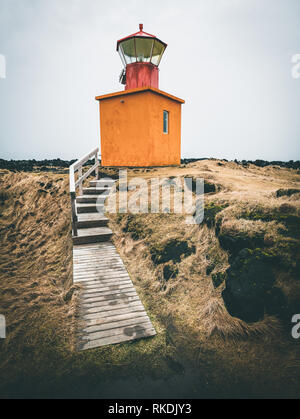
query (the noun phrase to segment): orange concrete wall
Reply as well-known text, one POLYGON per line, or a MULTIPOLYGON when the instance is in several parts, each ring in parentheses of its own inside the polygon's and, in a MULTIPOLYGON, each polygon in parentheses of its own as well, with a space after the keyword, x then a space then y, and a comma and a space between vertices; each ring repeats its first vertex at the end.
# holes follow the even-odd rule
POLYGON ((144 91, 123 96, 110 97, 100 101, 100 122, 101 144, 101 157, 103 166, 153 166, 176 165, 180 164, 181 120, 181 104, 167 97, 148 91, 144 91), (169 111, 169 133, 164 135, 163 131, 163 110, 169 111))

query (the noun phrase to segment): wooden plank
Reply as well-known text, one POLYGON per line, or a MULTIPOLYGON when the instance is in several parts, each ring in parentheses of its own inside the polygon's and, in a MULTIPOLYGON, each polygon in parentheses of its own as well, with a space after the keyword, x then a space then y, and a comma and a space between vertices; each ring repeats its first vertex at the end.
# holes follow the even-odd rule
POLYGON ((110 272, 118 271, 122 271, 128 273, 125 267, 124 266, 115 264, 116 265, 107 265, 101 266, 101 264, 96 264, 98 265, 92 264, 90 265, 73 266, 73 270, 76 272, 87 272, 91 270, 98 271, 112 271, 110 272))
POLYGON ((127 272, 126 268, 122 265, 121 264, 105 265, 107 264, 102 265, 97 263, 98 264, 87 264, 77 265, 73 266, 73 269, 75 272, 80 271, 84 271, 93 269, 96 270, 100 271, 111 270, 111 271, 118 270, 125 271, 127 272))
POLYGON ((90 281, 92 280, 101 281, 101 278, 106 279, 114 279, 119 278, 120 280, 125 278, 129 280, 130 279, 127 273, 128 272, 120 271, 115 271, 113 275, 111 272, 104 271, 96 272, 90 272, 86 271, 88 272, 77 273, 79 274, 74 275, 74 279, 76 279, 83 282, 84 284, 84 280, 90 281))
POLYGON ((83 278, 83 279, 79 285, 83 286, 94 285, 94 284, 99 282, 103 283, 111 281, 111 282, 119 280, 121 281, 124 280, 128 280, 130 279, 128 273, 118 273, 113 272, 115 273, 110 273, 98 275, 98 273, 96 278, 91 278, 90 280, 83 278))
POLYGON ((123 267, 122 266, 104 267, 98 267, 92 266, 90 267, 84 267, 80 269, 78 268, 75 269, 75 275, 79 274, 90 273, 105 273, 103 272, 111 273, 115 272, 116 273, 126 273, 128 276, 128 274, 127 270, 123 267))
POLYGON ((123 278, 130 279, 127 272, 121 271, 115 271, 112 275, 112 272, 104 271, 97 271, 99 272, 93 271, 87 271, 85 272, 78 273, 73 277, 76 279, 80 280, 81 278, 84 283, 84 279, 86 279, 90 281, 92 280, 96 280, 101 281, 101 278, 106 279, 114 279, 118 278, 122 279, 123 278))
POLYGON ((85 328, 98 325, 117 322, 125 320, 138 319, 142 319, 146 318, 148 322, 149 321, 150 321, 145 311, 140 310, 140 311, 124 313, 121 314, 117 313, 113 313, 113 315, 109 316, 96 317, 88 319, 86 318, 80 317, 79 321, 81 326, 81 327, 85 328))
POLYGON ((83 252, 80 254, 74 254, 73 257, 74 259, 78 259, 80 260, 86 258, 96 258, 107 259, 111 257, 115 257, 121 260, 119 254, 116 253, 112 251, 110 251, 106 250, 108 251, 103 251, 102 255, 101 252, 102 251, 92 252, 87 252, 86 250, 84 255, 83 252))
MULTIPOLYGON (((147 314, 141 314, 140 316, 136 315, 123 319, 119 320, 115 320, 111 318, 106 320, 102 319, 95 319, 88 321, 79 321, 81 327, 80 330, 83 336, 86 334, 90 337, 97 333, 97 334, 103 331, 115 329, 115 328, 126 327, 145 323, 149 325, 150 321, 147 314)), ((98 334, 95 338, 99 338, 98 334)))
POLYGON ((105 282, 99 281, 93 285, 87 286, 81 285, 80 287, 80 291, 84 292, 88 292, 94 289, 98 289, 99 290, 102 288, 106 288, 110 289, 114 288, 117 289, 116 287, 120 286, 121 288, 120 289, 127 287, 135 288, 134 287, 132 283, 132 282, 129 278, 123 277, 124 278, 120 278, 110 281, 109 280, 105 282))
POLYGON ((73 256, 73 261, 84 262, 88 260, 97 260, 104 261, 107 263, 111 261, 118 261, 118 262, 123 264, 122 260, 121 260, 119 255, 110 253, 106 255, 101 255, 97 254, 91 255, 91 254, 83 256, 73 256))
POLYGON ((125 303, 135 301, 139 301, 139 299, 138 295, 132 295, 134 296, 129 296, 125 298, 121 298, 118 296, 114 296, 110 298, 95 299, 94 301, 90 301, 88 302, 85 300, 80 301, 80 307, 85 308, 89 308, 98 307, 104 305, 108 305, 113 306, 121 303, 125 303))
MULTIPOLYGON (((101 248, 90 248, 92 247, 78 248, 81 246, 91 246, 93 243, 89 244, 74 245, 77 246, 73 248, 73 254, 78 255, 93 254, 97 254, 101 255, 101 252, 111 252, 119 255, 119 254, 116 249, 112 246, 107 246, 106 243, 108 242, 103 242, 101 243, 95 243, 96 244, 101 245, 99 244, 104 244, 106 245, 101 248)), ((95 213, 84 213, 80 215, 84 215, 93 214, 95 213)))
POLYGON ((74 278, 79 280, 83 284, 86 282, 96 281, 101 282, 101 280, 109 280, 111 279, 112 281, 118 279, 123 280, 125 279, 130 280, 129 276, 128 276, 127 272, 117 271, 113 273, 105 271, 95 272, 96 271, 87 272, 89 271, 85 272, 82 272, 75 275, 74 274, 74 278))
POLYGON ((93 273, 97 275, 100 279, 109 276, 109 278, 114 278, 112 277, 117 276, 120 274, 124 276, 126 275, 129 279, 129 275, 126 269, 121 268, 107 269, 99 269, 95 268, 97 269, 77 269, 74 276, 86 276, 86 274, 91 274, 93 273))
POLYGON ((130 301, 130 298, 139 298, 137 294, 134 292, 131 293, 123 294, 120 293, 111 295, 101 296, 90 298, 81 298, 81 304, 82 306, 86 306, 92 303, 100 303, 106 301, 110 301, 111 303, 110 302, 111 305, 115 304, 115 301, 130 301))
POLYGON ((73 259, 73 263, 74 265, 89 264, 98 264, 100 263, 108 265, 109 264, 116 263, 121 265, 124 266, 124 264, 120 261, 118 257, 114 256, 110 256, 109 258, 104 258, 98 256, 96 257, 77 258, 75 256, 73 259))
POLYGON ((129 282, 125 283, 121 284, 123 285, 117 284, 103 286, 99 286, 94 288, 85 289, 87 288, 83 289, 82 288, 81 295, 86 295, 96 293, 94 292, 100 293, 111 290, 111 291, 122 290, 122 292, 127 289, 132 289, 133 287, 131 282, 129 282))
POLYGON ((80 297, 83 302, 86 303, 105 300, 108 300, 116 298, 125 299, 128 297, 133 296, 137 296, 137 294, 135 290, 134 289, 126 290, 124 292, 119 290, 113 291, 108 291, 85 295, 87 294, 80 294, 80 297))
POLYGON ((72 256, 76 259, 79 258, 77 259, 92 257, 108 258, 111 256, 116 257, 120 259, 120 255, 115 252, 107 250, 103 251, 102 255, 101 253, 102 252, 98 250, 97 252, 87 252, 86 250, 84 255, 82 251, 81 254, 75 254, 72 256))
POLYGON ((105 285, 118 285, 118 284, 122 285, 128 283, 132 284, 132 281, 128 278, 124 277, 122 278, 116 278, 115 280, 111 279, 103 280, 99 281, 95 281, 94 283, 86 285, 84 282, 81 287, 83 289, 90 289, 98 287, 98 285, 104 286, 105 285))
POLYGON ((151 328, 151 324, 149 319, 143 320, 135 319, 131 320, 126 320, 118 322, 110 323, 97 326, 93 326, 88 328, 80 329, 79 330, 81 334, 81 340, 92 340, 99 339, 106 336, 108 334, 112 334, 117 331, 130 334, 134 334, 136 329, 137 331, 147 328, 145 327, 151 328), (129 329, 127 333, 126 329, 129 329), (116 331, 113 329, 117 329, 116 331))
MULTIPOLYGON (((105 277, 107 278, 107 275, 104 276, 103 274, 96 274, 92 275, 88 275, 84 276, 74 277, 74 283, 81 284, 86 283, 90 283, 96 281, 101 281, 101 279, 105 277)), ((124 274, 126 273, 123 274, 108 276, 108 278, 114 279, 118 277, 122 278, 128 278, 128 274, 124 274)))
POLYGON ((80 292, 80 297, 86 300, 86 299, 105 295, 103 296, 109 295, 133 293, 134 291, 136 294, 136 291, 132 286, 127 284, 124 288, 113 288, 107 287, 104 289, 100 289, 84 290, 80 292))
POLYGON ((125 310, 129 309, 133 311, 137 310, 140 308, 144 308, 142 304, 138 298, 137 298, 127 302, 120 302, 116 304, 110 305, 112 304, 102 303, 95 304, 91 307, 81 307, 80 310, 80 315, 87 315, 97 313, 108 312, 118 310, 125 310))
MULTIPOLYGON (((110 243, 112 242, 101 242, 103 243, 98 243, 84 244, 76 245, 73 249, 73 253, 78 254, 83 254, 84 252, 91 253, 99 252, 101 251, 114 252, 118 254, 118 252, 115 247, 110 243), (92 245, 102 245, 102 247, 92 247, 92 245), (86 246, 87 247, 82 247, 82 246, 86 246)), ((95 215, 97 214, 102 217, 106 217, 107 218, 105 215, 97 213, 84 213, 79 216, 88 215, 95 215)))
MULTIPOLYGON (((88 244, 84 244, 80 245, 76 245, 77 248, 73 248, 73 254, 77 256, 78 255, 83 255, 83 256, 87 254, 97 254, 101 255, 102 251, 104 254, 105 252, 110 253, 119 254, 114 247, 110 247, 106 246, 102 248, 90 248, 78 249, 79 246, 85 246, 88 244)), ((83 213, 82 215, 95 214, 93 213, 83 213)), ((103 242, 101 243, 97 243, 100 244, 106 243, 108 242, 103 242)), ((91 242, 90 246, 92 244, 91 242)))
POLYGON ((145 331, 138 332, 138 331, 132 336, 122 333, 104 338, 85 342, 81 342, 77 345, 78 350, 86 350, 108 345, 122 343, 133 340, 138 339, 155 336, 156 334, 155 330, 154 328, 150 329, 151 328, 147 329, 143 330, 145 331))
POLYGON ((106 283, 117 281, 130 280, 128 274, 124 272, 125 273, 116 273, 98 274, 91 275, 91 278, 87 278, 87 275, 81 274, 75 277, 79 280, 77 281, 73 281, 78 283, 83 286, 96 284, 97 282, 106 283), (79 279, 82 278, 82 280, 79 279))
MULTIPOLYGON (((109 251, 113 251, 117 253, 118 253, 114 245, 109 242, 105 242, 101 243, 97 243, 85 244, 75 245, 73 248, 73 252, 75 253, 90 252, 95 253, 93 252, 105 251, 105 250, 109 251)), ((104 216, 106 215, 101 215, 104 216)))
POLYGON ((73 270, 78 271, 76 270, 90 269, 88 268, 103 269, 101 270, 108 269, 115 269, 119 268, 123 270, 127 270, 126 269, 123 264, 115 262, 108 263, 99 261, 95 261, 97 262, 92 262, 78 263, 74 262, 73 266, 73 270))
MULTIPOLYGON (((111 310, 99 311, 87 314, 80 314, 80 319, 83 320, 99 319, 109 317, 124 315, 128 314, 129 315, 136 313, 143 312, 141 313, 146 313, 144 307, 141 305, 137 305, 135 306, 127 306, 129 307, 124 306, 124 308, 119 308, 123 306, 118 306, 114 309, 116 310, 111 310)), ((107 306, 104 308, 108 308, 107 306)))

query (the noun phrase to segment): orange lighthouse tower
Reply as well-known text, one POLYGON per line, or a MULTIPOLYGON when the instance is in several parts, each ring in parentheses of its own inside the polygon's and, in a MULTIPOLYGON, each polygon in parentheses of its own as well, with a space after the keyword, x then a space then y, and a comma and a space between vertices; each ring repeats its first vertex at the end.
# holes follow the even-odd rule
POLYGON ((158 89, 159 87, 159 65, 167 45, 156 37, 143 31, 143 26, 141 23, 138 32, 121 39, 117 43, 117 50, 124 66, 120 76, 120 81, 126 88, 122 91, 95 97, 99 101, 100 109, 101 161, 102 166, 119 167, 137 167, 179 165, 181 153, 181 106, 185 101, 158 89))

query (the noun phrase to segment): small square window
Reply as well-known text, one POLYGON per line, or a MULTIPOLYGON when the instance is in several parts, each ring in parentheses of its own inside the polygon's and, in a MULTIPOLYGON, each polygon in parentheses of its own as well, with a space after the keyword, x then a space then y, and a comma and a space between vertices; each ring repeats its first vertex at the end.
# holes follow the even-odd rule
POLYGON ((163 133, 168 134, 169 130, 169 112, 165 110, 163 112, 163 133))

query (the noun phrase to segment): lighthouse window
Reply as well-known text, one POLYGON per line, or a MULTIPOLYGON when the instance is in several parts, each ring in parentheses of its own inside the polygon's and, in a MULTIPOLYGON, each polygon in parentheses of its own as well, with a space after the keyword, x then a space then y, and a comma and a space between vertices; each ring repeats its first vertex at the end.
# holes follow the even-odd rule
POLYGON ((158 66, 159 64, 164 51, 165 47, 163 44, 156 40, 155 39, 154 43, 152 55, 151 61, 154 65, 158 66))
POLYGON ((150 60, 153 44, 153 39, 137 38, 135 39, 136 45, 137 62, 150 62, 150 60))
POLYGON ((165 110, 163 112, 163 133, 168 134, 169 128, 169 112, 165 110))
POLYGON ((131 63, 136 62, 136 55, 134 39, 133 38, 122 42, 122 45, 121 45, 124 56, 124 57, 126 64, 130 64, 131 63))

